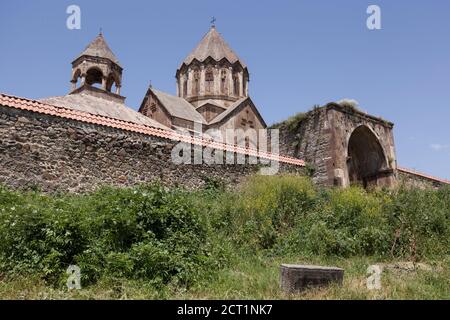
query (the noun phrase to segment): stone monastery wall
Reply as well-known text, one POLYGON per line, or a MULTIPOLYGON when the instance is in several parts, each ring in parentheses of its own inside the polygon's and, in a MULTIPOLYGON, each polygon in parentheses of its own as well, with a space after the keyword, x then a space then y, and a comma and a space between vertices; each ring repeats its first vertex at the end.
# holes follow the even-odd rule
MULTIPOLYGON (((247 176, 258 172, 262 165, 248 164, 248 155, 257 155, 267 160, 279 160, 279 173, 300 174, 313 174, 314 182, 326 186, 346 186, 348 182, 342 180, 337 166, 345 162, 348 137, 342 134, 337 141, 332 122, 338 115, 335 108, 323 108, 307 115, 297 126, 288 130, 280 128, 280 154, 285 156, 275 156, 267 153, 259 154, 249 150, 180 135, 172 131, 164 130, 50 105, 35 101, 0 94, 0 183, 15 188, 38 188, 44 191, 61 191, 82 192, 92 190, 101 185, 129 186, 157 180, 166 185, 186 187, 192 189, 199 188, 211 179, 220 181, 229 186, 235 185, 247 176), (172 149, 181 141, 194 145, 202 150, 207 147, 217 150, 232 150, 234 155, 246 155, 246 164, 193 164, 174 164, 171 157, 172 149), (341 153, 337 152, 337 146, 344 147, 341 153), (307 160, 306 168, 302 159, 307 160)), ((386 173, 395 179, 390 186, 402 183, 412 187, 433 188, 449 185, 449 181, 429 176, 410 170, 396 167, 396 162, 383 162, 390 167, 379 167, 380 181, 384 181, 386 173)), ((391 130, 384 131, 385 126, 377 122, 372 124, 364 120, 380 138, 382 149, 394 154, 391 130)), ((352 133, 353 128, 339 124, 339 128, 352 133)), ((359 128, 361 120, 354 121, 353 127, 359 128)), ((194 158, 192 149, 190 159, 194 158)), ((345 172, 344 178, 349 174, 345 172)))
POLYGON ((402 168, 398 168, 398 177, 399 183, 404 185, 408 187, 424 189, 427 188, 439 188, 450 185, 450 181, 443 179, 438 178, 423 174, 410 169, 402 168))
MULTIPOLYGON (((187 164, 175 165, 171 159, 172 149, 179 141, 166 137, 164 131, 105 118, 85 115, 78 112, 43 104, 29 100, 0 96, 0 183, 15 188, 30 188, 37 187, 45 191, 62 191, 85 192, 104 184, 122 186, 128 186, 158 180, 166 185, 198 188, 210 179, 218 179, 228 185, 235 184, 247 176, 257 172, 262 165, 236 164, 232 165, 222 164, 187 164), (141 133, 140 131, 154 130, 154 134, 141 133), (109 125, 99 125, 96 121, 103 121, 109 125)), ((303 174, 302 160, 286 159, 280 166, 280 172, 303 174)))

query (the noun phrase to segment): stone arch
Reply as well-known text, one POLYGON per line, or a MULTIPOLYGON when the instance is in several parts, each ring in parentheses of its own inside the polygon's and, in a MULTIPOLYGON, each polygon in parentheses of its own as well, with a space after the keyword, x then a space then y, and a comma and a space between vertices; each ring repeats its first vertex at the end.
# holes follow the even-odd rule
POLYGON ((73 74, 72 78, 72 82, 76 82, 81 76, 81 71, 80 69, 76 69, 73 74))
POLYGON ((99 84, 101 86, 103 82, 103 77, 104 77, 103 73, 100 69, 96 67, 91 67, 93 68, 88 69, 86 73, 86 81, 85 79, 86 84, 93 86, 94 86, 97 84, 99 84))
POLYGON ((113 92, 113 88, 115 93, 118 93, 118 91, 121 86, 120 79, 113 73, 111 73, 108 77, 106 83, 106 90, 109 92, 113 92))
POLYGON ((81 83, 80 82, 81 76, 81 71, 80 69, 76 69, 73 74, 71 81, 72 85, 72 90, 73 90, 79 87, 81 83))
POLYGON ((386 154, 379 140, 373 131, 369 127, 362 125, 354 129, 349 138, 348 143, 347 163, 348 175, 350 184, 361 184, 364 188, 374 185, 378 185, 378 180, 384 178, 387 167, 388 169, 386 154))

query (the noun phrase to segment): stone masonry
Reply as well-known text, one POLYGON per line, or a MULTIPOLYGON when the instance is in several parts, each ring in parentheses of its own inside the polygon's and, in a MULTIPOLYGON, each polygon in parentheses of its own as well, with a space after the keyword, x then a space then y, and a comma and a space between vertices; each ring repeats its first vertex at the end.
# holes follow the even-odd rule
POLYGON ((310 287, 320 287, 328 285, 334 282, 335 283, 342 284, 344 275, 344 270, 340 268, 308 265, 302 265, 282 264, 280 268, 280 280, 281 288, 285 293, 294 294, 302 291, 310 287))
MULTIPOLYGON (((61 191, 82 192, 92 190, 101 185, 129 186, 157 180, 168 186, 181 186, 193 189, 201 187, 209 179, 217 179, 227 185, 236 184, 250 174, 256 173, 261 165, 224 165, 189 164, 176 165, 171 162, 171 150, 179 142, 168 139, 116 129, 18 109, 0 106, 0 179, 0 183, 15 188, 30 188, 37 187, 45 191, 61 191)), ((286 164, 282 164, 279 172, 289 172, 295 174, 303 174, 303 167, 286 164)))
POLYGON ((324 107, 316 108, 306 114, 293 125, 288 126, 281 124, 280 129, 280 153, 303 159, 309 164, 314 172, 314 181, 320 185, 331 186, 348 186, 353 183, 368 186, 383 186, 390 187, 396 184, 396 158, 393 135, 393 124, 362 112, 353 107, 331 102, 324 107))

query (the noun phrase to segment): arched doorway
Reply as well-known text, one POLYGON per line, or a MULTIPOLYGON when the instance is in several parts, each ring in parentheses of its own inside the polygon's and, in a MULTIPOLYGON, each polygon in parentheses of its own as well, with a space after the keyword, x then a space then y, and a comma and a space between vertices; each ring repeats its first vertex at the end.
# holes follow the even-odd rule
POLYGON ((374 133, 367 126, 358 126, 353 132, 350 137, 348 145, 348 153, 347 164, 350 184, 360 184, 365 188, 371 185, 377 185, 378 179, 383 177, 387 169, 386 158, 380 143, 374 133))

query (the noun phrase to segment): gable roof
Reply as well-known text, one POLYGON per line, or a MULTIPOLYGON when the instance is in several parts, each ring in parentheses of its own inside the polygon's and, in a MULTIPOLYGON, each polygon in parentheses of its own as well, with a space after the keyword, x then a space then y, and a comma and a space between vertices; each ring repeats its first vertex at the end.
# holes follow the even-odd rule
POLYGON ((166 109, 169 114, 175 117, 199 123, 205 124, 206 122, 201 114, 197 112, 195 108, 189 102, 184 99, 180 97, 174 96, 164 92, 152 88, 148 88, 157 98, 166 109))
POLYGON ((83 93, 78 93, 76 94, 71 94, 64 96, 51 97, 40 99, 41 102, 51 105, 86 112, 91 114, 125 121, 163 129, 170 129, 154 120, 126 106, 125 104, 100 98, 95 96, 83 93))
POLYGON ((208 105, 212 105, 214 106, 222 109, 225 110, 226 108, 220 105, 215 101, 211 99, 207 99, 209 100, 206 100, 200 103, 196 108, 196 110, 197 110, 204 106, 208 105))
POLYGON ((106 42, 104 38, 102 33, 100 33, 85 49, 75 60, 83 56, 89 56, 105 58, 110 60, 116 64, 120 66, 120 64, 118 60, 106 42))
POLYGON ((197 46, 194 49, 185 59, 182 64, 188 65, 195 59, 201 62, 205 61, 209 56, 216 61, 224 59, 228 60, 231 64, 238 62, 242 65, 243 68, 248 68, 245 64, 230 47, 225 41, 219 32, 218 33, 216 29, 213 25, 208 33, 204 36, 197 46))
POLYGON ((257 109, 254 105, 252 101, 249 97, 245 97, 238 100, 231 105, 229 106, 227 110, 221 113, 215 118, 211 121, 208 123, 211 125, 223 122, 233 115, 233 113, 238 111, 238 109, 245 105, 245 102, 249 102, 249 104, 252 108, 254 111, 256 115, 265 127, 267 126, 264 120, 257 109))

